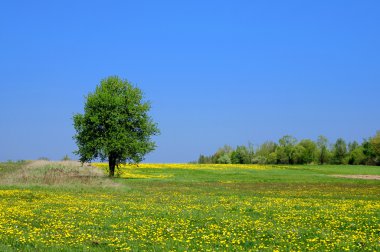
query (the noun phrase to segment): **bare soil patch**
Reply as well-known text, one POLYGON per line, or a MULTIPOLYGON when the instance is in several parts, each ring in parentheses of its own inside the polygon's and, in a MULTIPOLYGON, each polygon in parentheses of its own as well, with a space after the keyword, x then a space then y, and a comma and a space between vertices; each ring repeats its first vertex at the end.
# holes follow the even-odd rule
POLYGON ((331 175, 332 177, 345 178, 359 179, 374 180, 380 180, 380 175, 342 175, 336 174, 338 175, 331 175))

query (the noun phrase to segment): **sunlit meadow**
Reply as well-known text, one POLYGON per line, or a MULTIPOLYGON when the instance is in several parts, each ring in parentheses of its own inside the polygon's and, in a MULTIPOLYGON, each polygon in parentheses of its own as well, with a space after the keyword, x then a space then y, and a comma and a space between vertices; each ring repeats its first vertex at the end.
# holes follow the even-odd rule
MULTIPOLYGON (((68 183, 42 183, 36 184, 24 179, 5 183, 0 187, 0 251, 7 251, 376 251, 380 250, 380 181, 339 178, 330 175, 341 174, 357 174, 380 175, 379 167, 345 166, 288 166, 163 164, 144 164, 137 166, 128 165, 119 167, 118 178, 112 180, 104 176, 100 178, 108 183, 78 181, 69 183, 74 177, 71 168, 68 176, 64 166, 53 163, 43 169, 43 178, 59 167, 61 178, 67 175, 68 183)), ((26 164, 4 164, 0 166, 0 176, 4 178, 21 171, 26 164)), ((102 171, 108 169, 106 164, 97 163, 87 169, 102 171)), ((84 176, 81 170, 75 177, 84 176)))

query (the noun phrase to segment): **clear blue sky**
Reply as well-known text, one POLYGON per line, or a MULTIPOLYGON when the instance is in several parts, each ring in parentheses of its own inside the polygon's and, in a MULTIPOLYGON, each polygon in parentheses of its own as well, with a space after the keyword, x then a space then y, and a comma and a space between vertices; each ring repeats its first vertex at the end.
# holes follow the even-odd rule
POLYGON ((163 133, 155 138, 158 148, 146 158, 146 162, 185 162, 197 159, 200 153, 211 154, 224 143, 233 146, 249 143, 259 144, 266 140, 276 140, 288 133, 299 139, 306 138, 316 139, 321 133, 331 140, 342 137, 349 141, 371 136, 380 128, 380 1, 263 1, 238 1, 2 1, 0 8, 0 160, 35 159, 43 156, 60 160, 65 154, 71 155, 76 148, 73 139, 72 114, 83 111, 84 96, 93 90, 102 78, 113 74, 129 80, 141 88, 152 103, 151 114, 163 133))

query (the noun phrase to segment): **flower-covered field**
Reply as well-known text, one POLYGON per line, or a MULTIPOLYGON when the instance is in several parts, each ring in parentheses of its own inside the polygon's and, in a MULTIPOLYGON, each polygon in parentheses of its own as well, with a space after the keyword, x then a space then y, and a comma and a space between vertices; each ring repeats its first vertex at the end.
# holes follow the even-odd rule
MULTIPOLYGON (((137 167, 121 167, 121 177, 114 180, 121 185, 117 187, 68 187, 11 185, 0 187, 0 251, 223 251, 380 251, 380 182, 328 177, 324 167, 302 167, 298 169, 282 167, 263 167, 211 166, 181 165, 141 165, 137 167), (279 177, 285 174, 289 174, 282 179, 272 177, 279 177), (142 176, 131 177, 127 174, 134 174, 142 176), (296 180, 300 175, 303 180, 296 180), (310 174, 310 181, 306 180, 310 174)), ((364 173, 378 173, 378 167, 371 170, 363 170, 364 173)), ((330 167, 330 173, 340 171, 341 167, 330 167)), ((105 165, 97 164, 102 170, 105 165)))
MULTIPOLYGON (((176 164, 172 163, 160 164, 148 164, 145 163, 141 164, 122 164, 117 167, 116 172, 118 177, 131 179, 136 178, 166 178, 173 177, 173 174, 165 172, 158 174, 152 174, 150 171, 153 169, 167 170, 166 171, 182 169, 183 170, 210 170, 227 171, 231 170, 231 168, 235 169, 248 170, 261 170, 270 169, 274 167, 279 168, 287 166, 260 165, 250 164, 251 165, 234 164, 233 166, 229 164, 176 164)), ((92 165, 96 167, 100 168, 106 173, 110 172, 107 163, 93 163, 92 165)))

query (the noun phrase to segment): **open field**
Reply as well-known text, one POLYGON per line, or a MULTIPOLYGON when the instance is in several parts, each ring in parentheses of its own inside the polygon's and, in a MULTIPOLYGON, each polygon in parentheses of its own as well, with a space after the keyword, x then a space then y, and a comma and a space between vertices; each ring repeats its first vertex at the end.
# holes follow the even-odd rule
POLYGON ((106 164, 92 164, 98 167, 82 166, 77 163, 29 161, 25 163, 0 163, 0 251, 218 251, 380 251, 380 181, 375 179, 346 178, 335 175, 355 175, 380 176, 380 167, 360 166, 281 166, 156 164, 120 167, 119 178, 110 179, 105 176, 106 164))

